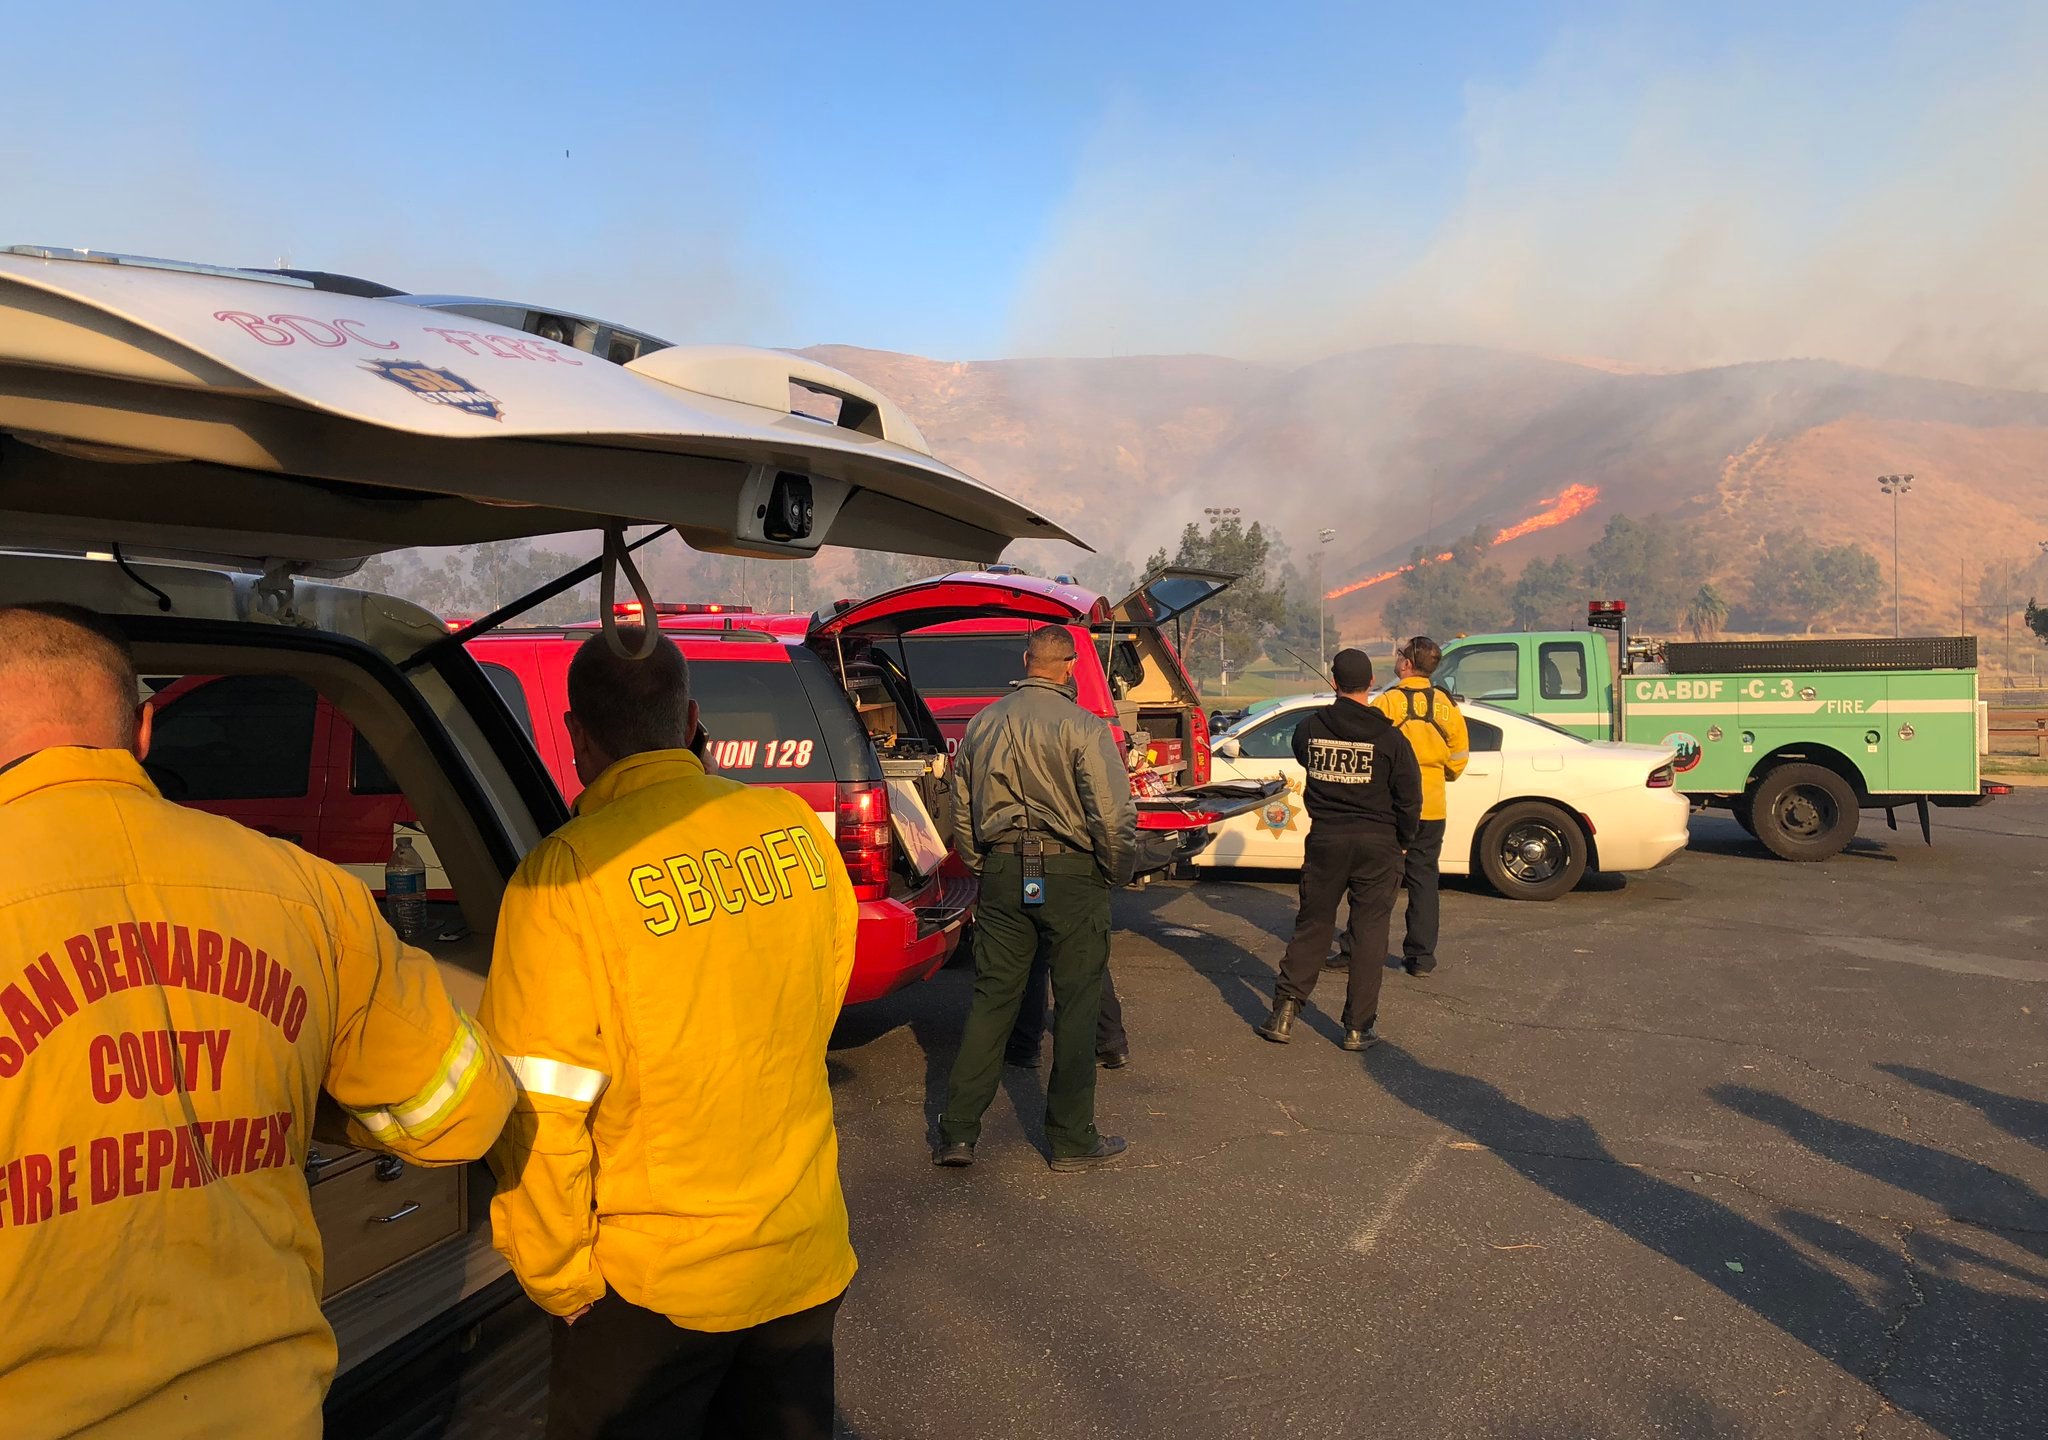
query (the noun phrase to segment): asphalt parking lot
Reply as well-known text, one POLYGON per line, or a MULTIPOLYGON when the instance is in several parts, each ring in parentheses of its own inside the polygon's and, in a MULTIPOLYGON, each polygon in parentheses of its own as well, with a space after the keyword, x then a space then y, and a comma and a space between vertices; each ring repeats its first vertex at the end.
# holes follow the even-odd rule
POLYGON ((1291 885, 1259 881, 1170 884, 1120 896, 1114 962, 1134 1042, 1133 1066, 1101 1077, 1102 1126, 1134 1142, 1126 1169, 1054 1176, 1042 1156, 1036 1076, 1012 1071, 969 1171, 933 1170, 926 1147, 970 987, 965 969, 845 1017, 831 1057, 855 1237, 863 1264, 839 1326, 844 1433, 870 1440, 1099 1436, 1736 1437, 2020 1437, 2048 1428, 2048 1031, 2048 790, 1938 815, 1935 847, 1868 816, 1854 851, 1816 868, 1772 861, 1727 820, 1699 819, 1693 849, 1654 875, 1595 880, 1558 904, 1518 906, 1465 887, 1446 895, 1444 967, 1424 981, 1389 973, 1378 1049, 1353 1057, 1335 1047, 1338 987, 1327 977, 1305 1035, 1283 1049, 1254 1037, 1293 904, 1291 885))
POLYGON ((1725 819, 1699 820, 1693 850, 1661 871, 1531 907, 1463 889, 1446 897, 1444 967, 1425 981, 1389 974, 1379 1048, 1357 1058, 1335 1048, 1335 984, 1309 1035, 1282 1049, 1254 1037, 1293 907, 1289 885, 1215 882, 1162 886, 1120 898, 1115 959, 1136 1051, 1131 1069, 1102 1076, 1098 1110, 1135 1148, 1123 1172, 1059 1177, 1045 1169, 1031 1077, 1014 1072, 968 1172, 933 1171, 923 1154, 971 978, 964 971, 846 1017, 833 1057, 848 1185, 864 1267, 841 1321, 842 1399, 850 1432, 866 1437, 1057 1436, 2022 1436, 2048 1430, 2048 904, 2048 790, 1938 816, 1935 847, 1869 816, 1855 851, 1819 868, 1774 862, 1725 819))

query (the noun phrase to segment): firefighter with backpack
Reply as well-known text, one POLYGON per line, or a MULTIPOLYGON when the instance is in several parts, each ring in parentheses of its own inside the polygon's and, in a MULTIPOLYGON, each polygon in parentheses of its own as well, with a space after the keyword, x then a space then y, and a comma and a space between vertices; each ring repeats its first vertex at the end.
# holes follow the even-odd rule
POLYGON ((1403 881, 1408 896, 1402 966, 1412 977, 1435 969, 1439 922, 1439 869, 1446 828, 1446 784, 1457 779, 1470 760, 1466 722, 1451 695, 1435 686, 1432 678, 1442 659, 1442 650, 1430 637, 1416 635, 1397 651, 1397 684, 1382 692, 1372 703, 1400 730, 1414 752, 1422 775, 1423 793, 1419 834, 1405 851, 1403 881))
MULTIPOLYGON (((1372 702, 1407 739, 1419 763, 1423 786, 1420 832, 1404 854, 1402 882, 1408 894, 1402 968, 1413 977, 1435 970, 1440 910, 1440 862, 1446 827, 1446 784, 1457 779, 1469 761, 1468 726, 1450 693, 1436 687, 1432 678, 1442 659, 1442 649, 1428 636, 1414 636, 1397 651, 1397 681, 1372 702)), ((1349 966, 1349 932, 1340 932, 1340 946, 1327 960, 1327 969, 1349 966)))

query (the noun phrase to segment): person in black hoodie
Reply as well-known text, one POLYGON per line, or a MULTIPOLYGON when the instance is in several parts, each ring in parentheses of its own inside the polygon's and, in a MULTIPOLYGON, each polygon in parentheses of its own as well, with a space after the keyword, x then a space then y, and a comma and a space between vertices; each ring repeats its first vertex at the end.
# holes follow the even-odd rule
POLYGON ((1349 893, 1351 954, 1342 1049, 1361 1052, 1378 1040, 1375 1024, 1387 950, 1389 922, 1405 849, 1418 836, 1422 795, 1420 768, 1407 739, 1368 699, 1373 677, 1371 658, 1363 651, 1345 648, 1333 658, 1332 675, 1339 696, 1330 707, 1310 713, 1294 731, 1293 754, 1306 771, 1304 798, 1311 825, 1306 841, 1295 933, 1282 961, 1272 1012, 1256 1033, 1271 1042, 1289 1043, 1295 1018, 1313 990, 1334 935, 1339 902, 1349 893))

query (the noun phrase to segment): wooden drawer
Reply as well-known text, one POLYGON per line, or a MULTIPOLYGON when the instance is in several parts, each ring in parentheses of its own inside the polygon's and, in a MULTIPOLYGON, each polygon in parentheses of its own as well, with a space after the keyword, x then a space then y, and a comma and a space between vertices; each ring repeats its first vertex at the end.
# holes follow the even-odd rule
POLYGON ((324 1298, 332 1296, 463 1230, 465 1167, 421 1168, 390 1157, 349 1151, 325 1168, 310 1190, 313 1211, 322 1236, 325 1253, 324 1298))

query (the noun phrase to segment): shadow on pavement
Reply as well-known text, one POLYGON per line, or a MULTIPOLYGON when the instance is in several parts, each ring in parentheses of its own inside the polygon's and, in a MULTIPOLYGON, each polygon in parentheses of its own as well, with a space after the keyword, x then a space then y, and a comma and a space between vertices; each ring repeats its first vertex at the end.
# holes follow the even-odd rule
POLYGON ((2010 1233, 2015 1244, 2048 1259, 2048 1199, 2022 1180, 1986 1165, 1934 1147, 1819 1114, 1785 1097, 1748 1087, 1722 1084, 1705 1092, 1718 1104, 1777 1130, 1812 1153, 1923 1198, 1942 1209, 1951 1220, 2010 1233))
MULTIPOLYGON (((928 1140, 936 1145, 938 1119, 944 1107, 950 1076, 973 997, 974 969, 970 966, 949 966, 930 979, 843 1012, 830 1040, 827 1063, 833 1086, 841 1086, 855 1079, 860 1050, 895 1032, 907 1029, 924 1060, 923 1103, 928 1140)), ((1004 1065, 1000 1089, 1013 1108, 1027 1140, 1043 1154, 1050 1154, 1043 1132, 1044 1088, 1051 1047, 1046 1044, 1044 1060, 1038 1070, 1004 1065)))
MULTIPOLYGON (((1696 817, 1687 848, 1694 853, 1782 863, 1761 842, 1750 836, 1731 820, 1722 825, 1703 830, 1696 817)), ((1885 841, 1859 836, 1841 853, 1843 857, 1897 863, 1899 859, 1891 844, 1885 841)))
MULTIPOLYGON (((1131 927, 1156 942, 1213 985, 1227 1004, 1249 1028, 1263 1023, 1270 1014, 1278 961, 1286 939, 1275 939, 1270 956, 1260 956, 1228 937, 1203 929, 1199 941, 1161 934, 1162 930, 1181 928, 1163 914, 1164 909, 1187 892, 1186 888, 1153 886, 1127 893, 1124 903, 1154 922, 1150 928, 1131 927)), ((1195 897, 1223 914, 1243 919, 1271 933, 1274 925, 1272 892, 1256 888, 1196 883, 1195 897)), ((1337 1008, 1342 1009, 1344 988, 1341 974, 1329 971, 1318 983, 1310 1005, 1302 1010, 1297 1022, 1335 1044, 1343 1037, 1338 1020, 1321 1008, 1331 1001, 1333 985, 1337 1008)), ((1285 900, 1279 935, 1291 934, 1295 904, 1291 896, 1285 900)))
POLYGON ((2011 1136, 2043 1148, 2048 1148, 2048 1102, 2008 1095, 1912 1066, 1896 1064, 1879 1064, 1874 1068, 1924 1089, 1949 1097, 1976 1109, 1991 1123, 2011 1136))
MULTIPOLYGON (((1635 1395, 1633 1408, 1654 1435, 1681 1437, 1685 1440, 1735 1440, 1755 1434, 1753 1422, 1715 1405, 1712 1401, 1692 1391, 1681 1389, 1635 1395)), ((1561 1437, 1597 1436, 1610 1431, 1615 1418, 1613 1412, 1594 1412, 1582 1414, 1560 1413, 1533 1424, 1510 1424, 1504 1429, 1488 1429, 1487 1434, 1501 1440, 1557 1440, 1561 1437)))
MULTIPOLYGON (((1550 1117, 1519 1104, 1486 1080, 1427 1065, 1397 1045, 1384 1043, 1366 1054, 1364 1067, 1393 1097, 1481 1144, 1525 1179, 1689 1271, 1872 1389, 1895 1408, 1917 1416, 1953 1440, 2002 1440, 2038 1425, 2037 1367, 2032 1338, 2048 1332, 2048 1289, 2038 1275, 1996 1261, 1943 1235, 1924 1236, 1903 1225, 1896 1250, 1833 1221, 1788 1210, 1777 1212, 1782 1234, 1693 1189, 1661 1179, 1616 1157, 1582 1116, 1550 1117), (1938 1372, 1900 1384, 1906 1327, 1922 1308, 1942 1358, 1938 1372), (1987 1268, 2016 1279, 2043 1298, 1982 1290, 1958 1277, 1987 1268), (1807 1253, 1810 1246, 1853 1265, 1875 1283, 1874 1299, 1807 1253)), ((1723 1088, 1719 1098, 1815 1143, 1818 1152, 1857 1168, 1905 1164, 1926 1189, 1946 1193, 1970 1184, 2010 1179, 1918 1146, 1841 1126, 1780 1097, 1723 1088)))

